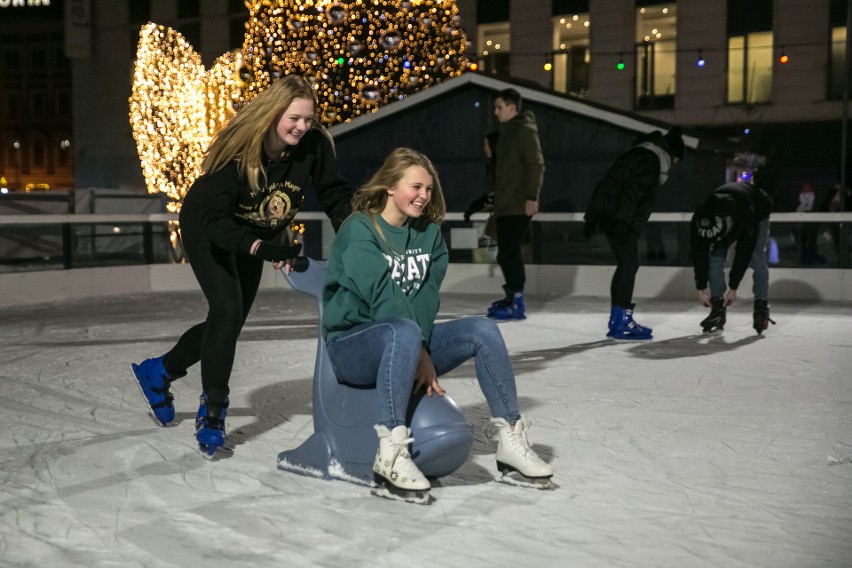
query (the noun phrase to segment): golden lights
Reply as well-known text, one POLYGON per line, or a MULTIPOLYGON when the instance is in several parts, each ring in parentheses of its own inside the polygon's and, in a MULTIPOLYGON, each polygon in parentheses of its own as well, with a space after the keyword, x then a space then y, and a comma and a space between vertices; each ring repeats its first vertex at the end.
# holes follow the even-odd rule
POLYGON ((130 122, 149 193, 163 192, 170 198, 167 206, 170 211, 178 211, 184 195, 199 174, 204 152, 217 131, 234 113, 234 106, 242 92, 235 79, 240 58, 237 54, 228 53, 220 57, 209 71, 205 71, 200 57, 176 30, 149 23, 140 30, 130 104, 130 122))
POLYGON ((249 13, 242 53, 224 54, 208 72, 191 46, 177 31, 150 23, 141 29, 130 106, 130 119, 149 193, 164 192, 170 198, 169 209, 175 211, 200 170, 203 153, 218 129, 232 116, 235 108, 254 97, 274 80, 293 72, 305 77, 315 90, 319 101, 318 118, 328 126, 347 121, 457 75, 469 65, 464 53, 466 38, 459 24, 458 8, 453 0, 267 0, 246 2, 249 13))

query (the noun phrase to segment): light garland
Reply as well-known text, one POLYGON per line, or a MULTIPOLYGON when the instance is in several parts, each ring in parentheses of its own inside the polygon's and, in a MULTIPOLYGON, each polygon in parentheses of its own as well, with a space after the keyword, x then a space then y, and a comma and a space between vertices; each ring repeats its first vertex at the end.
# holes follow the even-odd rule
POLYGON ((220 57, 209 71, 205 71, 200 57, 177 31, 150 23, 140 31, 130 105, 130 121, 148 191, 153 194, 161 192, 168 196, 168 211, 178 211, 183 197, 193 182, 199 175, 204 152, 215 134, 234 113, 234 102, 241 97, 241 89, 235 78, 240 59, 238 54, 228 53, 220 57))
POLYGON ((234 110, 255 96, 276 79, 294 72, 306 78, 315 90, 319 101, 318 118, 327 126, 345 122, 464 72, 468 65, 458 9, 454 0, 290 0, 246 1, 249 14, 242 53, 225 53, 208 72, 190 44, 175 30, 151 23, 141 28, 130 103, 130 120, 149 194, 163 192, 169 197, 168 209, 176 212, 193 181, 198 177, 204 152, 217 131, 232 117, 234 110))

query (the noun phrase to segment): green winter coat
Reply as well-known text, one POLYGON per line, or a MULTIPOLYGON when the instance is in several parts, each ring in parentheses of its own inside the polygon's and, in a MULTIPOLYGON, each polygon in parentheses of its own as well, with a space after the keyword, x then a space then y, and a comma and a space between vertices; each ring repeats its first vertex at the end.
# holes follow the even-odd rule
POLYGON ((415 321, 421 329, 423 341, 428 345, 440 304, 439 290, 448 266, 448 251, 439 226, 430 222, 412 220, 401 228, 389 224, 379 215, 371 216, 367 213, 357 212, 350 216, 341 227, 332 244, 323 294, 322 336, 326 341, 338 334, 360 324, 376 322, 401 317, 415 321))
POLYGON ((535 117, 531 111, 523 111, 510 120, 500 125, 496 148, 496 164, 494 176, 494 212, 496 216, 525 215, 525 201, 538 201, 544 173, 544 160, 541 150, 535 117))

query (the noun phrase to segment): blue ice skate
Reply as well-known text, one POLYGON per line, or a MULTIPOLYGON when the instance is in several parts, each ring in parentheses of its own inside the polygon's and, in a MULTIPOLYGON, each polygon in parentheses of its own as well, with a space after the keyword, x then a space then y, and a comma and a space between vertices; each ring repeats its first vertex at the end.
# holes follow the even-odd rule
POLYGON ((609 331, 606 336, 620 340, 647 340, 652 339, 652 329, 641 325, 633 320, 633 312, 632 308, 626 308, 612 305, 612 309, 609 322, 609 331))
POLYGON ((511 304, 504 307, 499 306, 489 309, 488 317, 500 321, 522 320, 526 319, 523 293, 517 291, 512 298, 511 304))
POLYGON ((216 451, 224 446, 226 440, 225 421, 230 399, 226 398, 218 417, 210 417, 208 411, 208 398, 207 393, 203 393, 200 397, 200 404, 196 418, 196 436, 199 446, 199 450, 203 456, 209 459, 215 455, 216 451))
POLYGON ((492 314, 495 309, 507 308, 512 305, 513 291, 503 284, 503 289, 505 294, 504 297, 494 301, 491 303, 487 311, 488 317, 492 317, 492 314))
POLYGON ((148 359, 139 364, 131 364, 136 383, 144 397, 153 418, 160 426, 166 426, 175 419, 175 411, 173 403, 173 397, 169 390, 171 379, 163 364, 163 356, 155 358, 148 359))

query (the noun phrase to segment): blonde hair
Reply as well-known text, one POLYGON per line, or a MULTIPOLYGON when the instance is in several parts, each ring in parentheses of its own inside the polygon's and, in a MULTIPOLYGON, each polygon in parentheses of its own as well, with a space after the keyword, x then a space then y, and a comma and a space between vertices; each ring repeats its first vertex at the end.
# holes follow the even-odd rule
POLYGON ((296 75, 289 75, 274 82, 237 112, 227 125, 218 132, 208 148, 202 164, 202 170, 206 173, 214 172, 223 168, 234 159, 238 159, 238 171, 241 176, 246 176, 253 191, 260 190, 261 176, 265 184, 266 173, 262 165, 263 155, 263 141, 269 129, 274 126, 295 99, 305 98, 311 100, 316 108, 316 97, 310 85, 302 78, 296 75))
POLYGON ((394 149, 387 157, 382 165, 373 175, 354 195, 352 201, 352 211, 362 211, 372 215, 379 214, 384 210, 388 197, 387 190, 395 186, 398 181, 403 177, 408 168, 415 165, 424 168, 432 178, 432 196, 423 213, 422 217, 433 223, 441 224, 445 218, 446 210, 445 202, 439 179, 432 163, 425 155, 409 148, 402 148, 394 149))

